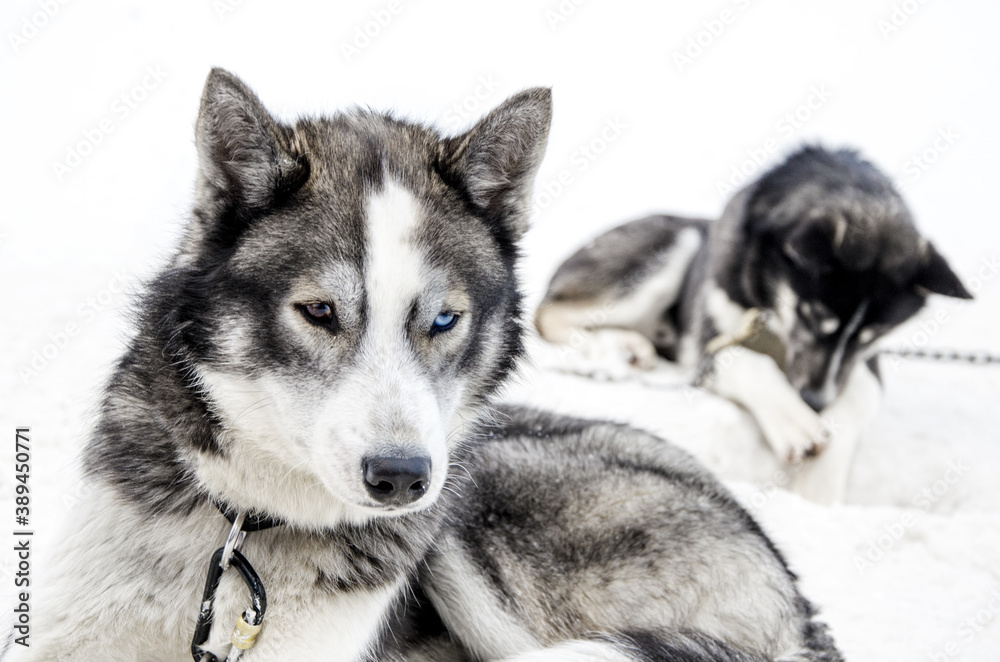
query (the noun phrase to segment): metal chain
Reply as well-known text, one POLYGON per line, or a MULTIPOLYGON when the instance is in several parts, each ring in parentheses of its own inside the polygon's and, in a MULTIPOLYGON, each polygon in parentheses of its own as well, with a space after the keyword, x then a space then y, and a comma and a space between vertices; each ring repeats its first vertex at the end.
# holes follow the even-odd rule
POLYGON ((879 350, 878 354, 910 359, 918 359, 945 362, 967 363, 979 365, 1000 364, 1000 355, 984 351, 980 352, 963 352, 946 350, 920 349, 890 348, 879 350))
MULTIPOLYGON (((987 352, 963 352, 947 350, 888 348, 876 351, 876 355, 893 356, 905 359, 914 359, 953 363, 964 363, 972 365, 1000 365, 1000 355, 987 352)), ((613 383, 631 383, 657 390, 678 390, 692 388, 701 388, 703 381, 713 369, 713 363, 710 355, 703 358, 696 370, 693 378, 689 381, 664 383, 651 380, 640 374, 614 377, 604 376, 598 378, 594 373, 584 373, 556 368, 555 371, 613 383)))

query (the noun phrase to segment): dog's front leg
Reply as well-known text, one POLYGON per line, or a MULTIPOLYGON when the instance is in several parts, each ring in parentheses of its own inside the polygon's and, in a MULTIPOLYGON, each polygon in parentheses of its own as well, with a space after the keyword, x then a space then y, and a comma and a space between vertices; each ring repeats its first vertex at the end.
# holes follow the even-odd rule
POLYGON ((704 384, 712 392, 738 403, 748 410, 757 422, 763 435, 778 458, 783 462, 796 463, 819 454, 826 448, 830 439, 829 432, 818 414, 806 404, 771 357, 739 346, 734 346, 722 350, 715 355, 713 367, 704 384))
POLYGON ((842 393, 822 412, 821 417, 831 434, 832 438, 828 449, 820 456, 798 467, 792 479, 792 489, 812 501, 825 504, 843 502, 850 467, 859 439, 876 415, 882 396, 881 384, 876 376, 867 365, 861 364, 852 368, 842 393))

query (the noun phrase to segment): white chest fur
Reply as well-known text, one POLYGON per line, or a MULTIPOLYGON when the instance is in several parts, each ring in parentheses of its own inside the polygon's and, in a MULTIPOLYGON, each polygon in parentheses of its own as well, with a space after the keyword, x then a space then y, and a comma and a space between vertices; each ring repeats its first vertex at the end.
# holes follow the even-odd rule
MULTIPOLYGON (((12 651, 11 660, 133 661, 139 659, 190 661, 190 646, 211 555, 222 543, 230 525, 208 505, 184 517, 164 516, 154 523, 118 497, 109 487, 96 488, 79 513, 74 512, 77 529, 68 537, 34 603, 37 609, 31 648, 12 651)), ((277 529, 250 534, 242 550, 259 573, 268 591, 268 613, 256 647, 242 656, 244 662, 293 659, 321 659, 342 662, 359 661, 379 631, 388 608, 401 589, 402 578, 375 589, 358 588, 348 591, 334 591, 316 579, 328 561, 335 569, 342 559, 324 558, 333 554, 320 537, 296 537, 294 546, 286 543, 277 529)), ((217 594, 215 622, 209 648, 224 654, 232 627, 249 602, 249 594, 234 569, 224 575, 217 594)))

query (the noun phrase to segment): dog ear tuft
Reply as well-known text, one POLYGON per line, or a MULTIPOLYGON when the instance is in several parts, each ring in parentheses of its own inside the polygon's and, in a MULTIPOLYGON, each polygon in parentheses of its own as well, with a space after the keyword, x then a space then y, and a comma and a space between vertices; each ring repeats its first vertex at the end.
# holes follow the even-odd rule
POLYGON ((928 293, 934 293, 962 299, 970 299, 974 298, 968 291, 954 272, 932 243, 927 242, 921 266, 913 282, 913 286, 928 293))
POLYGON ((234 75, 220 68, 214 68, 208 76, 203 92, 196 128, 196 139, 202 183, 207 186, 209 195, 222 200, 225 206, 235 205, 252 211, 266 209, 299 188, 308 177, 309 167, 304 155, 298 154, 292 145, 292 130, 276 121, 266 110, 252 90, 234 75))
POLYGON ((502 220, 517 239, 527 230, 533 181, 542 160, 547 142, 552 112, 551 90, 546 88, 533 88, 515 95, 493 110, 466 134, 442 142, 443 160, 467 192, 472 203, 483 211, 502 220))

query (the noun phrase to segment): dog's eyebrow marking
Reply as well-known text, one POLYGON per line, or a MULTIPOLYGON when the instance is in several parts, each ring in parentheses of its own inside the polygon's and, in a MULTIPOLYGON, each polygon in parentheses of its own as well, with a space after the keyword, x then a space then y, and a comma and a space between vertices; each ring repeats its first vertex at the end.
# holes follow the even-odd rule
POLYGON ((366 211, 369 246, 366 262, 365 284, 368 291, 368 301, 378 303, 369 307, 368 329, 379 336, 373 339, 383 348, 405 338, 404 333, 412 308, 412 304, 421 290, 424 279, 424 261, 415 240, 422 218, 421 209, 415 196, 395 181, 386 177, 383 189, 370 196, 366 211))

